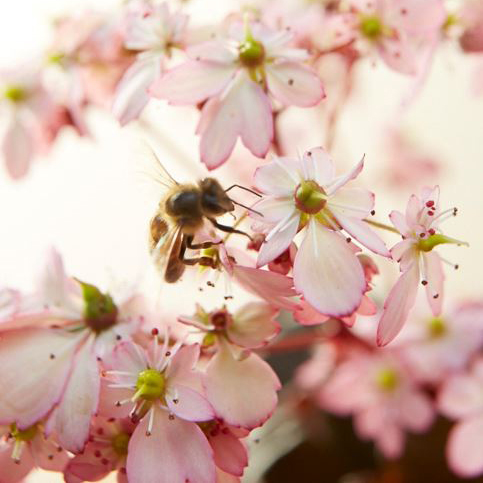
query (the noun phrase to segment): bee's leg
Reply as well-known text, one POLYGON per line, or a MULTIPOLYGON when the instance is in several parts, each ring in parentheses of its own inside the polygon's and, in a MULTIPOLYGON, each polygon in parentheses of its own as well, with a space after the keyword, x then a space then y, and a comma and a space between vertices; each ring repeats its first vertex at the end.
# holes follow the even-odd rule
POLYGON ((243 231, 234 228, 230 226, 224 225, 219 223, 213 218, 208 218, 211 223, 218 229, 224 232, 231 233, 235 233, 243 235, 247 237, 252 241, 252 237, 247 233, 243 231))
MULTIPOLYGON (((204 266, 215 268, 215 260, 210 257, 204 257, 204 256, 193 258, 185 258, 186 247, 191 248, 190 245, 192 241, 193 237, 184 235, 182 245, 179 256, 179 259, 186 265, 190 265, 190 266, 198 264, 204 266)), ((214 244, 211 242, 207 242, 211 244, 205 248, 208 248, 214 244)))
POLYGON ((186 246, 187 248, 196 250, 197 249, 202 249, 209 248, 215 245, 222 243, 221 241, 217 242, 213 242, 209 241, 201 243, 196 244, 192 244, 194 236, 186 236, 186 246))

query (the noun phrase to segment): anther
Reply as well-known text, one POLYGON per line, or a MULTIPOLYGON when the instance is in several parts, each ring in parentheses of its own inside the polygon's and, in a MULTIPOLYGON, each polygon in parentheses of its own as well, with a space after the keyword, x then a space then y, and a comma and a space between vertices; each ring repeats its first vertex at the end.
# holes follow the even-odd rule
POLYGON ((422 280, 421 283, 424 287, 425 286, 428 284, 428 281, 424 280, 422 280))
POLYGON ((55 359, 55 354, 51 353, 49 357, 50 357, 51 360, 55 359))
POLYGON ((97 449, 94 453, 94 455, 96 458, 100 458, 101 456, 101 452, 98 450, 97 449))
POLYGON ((428 232, 430 235, 434 235, 435 234, 435 230, 432 228, 431 227, 428 231, 428 232))
POLYGON ((426 202, 426 207, 430 208, 431 207, 435 205, 433 204, 435 204, 433 200, 430 200, 426 202))
POLYGON ((439 294, 437 293, 433 295, 433 299, 437 299, 439 296, 439 294))
POLYGON ((371 212, 370 212, 372 216, 374 216, 376 212, 374 211, 376 210, 371 210, 371 212))
POLYGON ((108 465, 109 461, 108 459, 104 458, 101 460, 101 463, 104 465, 108 465))
POLYGON ((170 419, 168 420, 174 420, 175 418, 173 414, 169 414, 168 418, 170 419))
POLYGON ((159 334, 159 330, 157 328, 153 328, 151 331, 151 333, 153 336, 157 336, 159 334))
POLYGON ((179 402, 179 399, 173 399, 173 403, 176 404, 180 403, 179 402))
POLYGON ((347 237, 346 240, 347 243, 350 243, 351 241, 351 237, 347 237))
POLYGON ((54 456, 53 454, 49 454, 48 457, 49 460, 53 460, 54 456))
POLYGON ((165 356, 168 357, 172 354, 171 353, 170 351, 166 351, 165 356))
POLYGON ((215 287, 215 284, 213 282, 209 281, 207 281, 207 286, 211 287, 215 287))
POLYGON ((116 340, 118 340, 118 341, 122 339, 121 335, 117 334, 116 336, 116 340))

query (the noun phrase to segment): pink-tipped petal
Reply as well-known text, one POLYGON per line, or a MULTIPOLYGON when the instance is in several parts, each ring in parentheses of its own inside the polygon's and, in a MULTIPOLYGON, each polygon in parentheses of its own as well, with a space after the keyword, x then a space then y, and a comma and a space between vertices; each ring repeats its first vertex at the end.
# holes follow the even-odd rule
POLYGON ((321 147, 315 147, 304 153, 302 161, 304 164, 304 169, 307 179, 313 180, 322 186, 327 186, 332 182, 335 176, 335 166, 329 154, 321 147))
POLYGON ((483 416, 480 416, 468 419, 461 422, 454 427, 449 436, 447 448, 447 455, 449 465, 454 472, 460 476, 466 478, 476 476, 483 473, 483 460, 482 456, 483 440, 483 416))
POLYGON ((321 81, 315 72, 299 63, 291 62, 280 62, 282 63, 268 64, 266 68, 268 88, 271 94, 282 103, 286 105, 293 105, 301 107, 310 107, 315 105, 326 96, 321 81))
POLYGON ((0 337, 0 388, 0 419, 1 423, 8 424, 15 421, 21 429, 27 428, 46 415, 60 399, 70 371, 75 350, 75 346, 78 336, 50 329, 38 329, 28 328, 2 333, 0 337))
POLYGON ((227 334, 230 341, 239 346, 247 348, 255 348, 264 346, 274 337, 280 332, 280 325, 274 320, 278 314, 278 310, 270 305, 262 302, 251 302, 241 307, 233 316, 233 323, 227 329, 227 334))
POLYGON ((74 453, 81 452, 89 436, 90 421, 97 409, 100 389, 100 375, 97 361, 91 344, 87 341, 79 350, 75 358, 72 371, 61 401, 56 412, 55 430, 60 444, 64 448, 74 453))
POLYGON ((178 66, 167 72, 159 79, 154 82, 149 89, 149 93, 154 97, 167 100, 172 104, 178 105, 191 104, 196 104, 220 93, 227 85, 234 73, 233 66, 210 62, 203 62, 189 61, 179 66, 178 66))
POLYGON ((76 477, 81 481, 97 481, 107 476, 112 469, 111 465, 103 465, 101 462, 99 457, 96 457, 96 450, 102 455, 103 450, 105 450, 105 446, 97 443, 92 443, 87 447, 85 452, 77 455, 71 459, 64 472, 65 478, 67 483, 71 481, 74 483, 76 477))
POLYGON ((419 223, 419 215, 421 206, 420 201, 417 196, 411 195, 409 199, 407 204, 405 218, 406 216, 406 222, 409 227, 413 227, 419 223))
POLYGON ((130 439, 127 460, 127 475, 130 483, 184 483, 188 481, 195 483, 215 483, 215 466, 213 460, 213 452, 205 436, 201 430, 195 423, 186 421, 176 417, 172 420, 166 412, 155 405, 150 411, 154 411, 152 428, 149 437, 147 434, 150 415, 146 415, 139 424, 130 439))
POLYGON ((319 312, 306 301, 302 300, 300 304, 300 309, 294 312, 294 319, 302 325, 308 326, 317 325, 325 322, 331 318, 326 315, 319 312))
MULTIPOLYGON (((284 197, 277 197, 267 196, 258 201, 253 205, 253 209, 261 213, 262 217, 256 213, 250 213, 251 217, 264 223, 277 223, 284 219, 290 214, 294 212, 294 205, 293 198, 288 196, 284 197)), ((291 188, 291 194, 295 188, 291 188)))
POLYGON ((410 231, 405 216, 400 212, 395 210, 390 213, 389 217, 391 221, 394 226, 402 235, 406 236, 409 232, 410 231))
POLYGON ((433 315, 436 316, 440 314, 442 309, 443 296, 444 280, 443 263, 438 253, 432 251, 430 252, 423 253, 423 263, 427 279, 426 292, 428 302, 432 310, 433 315))
POLYGON ((374 194, 368 190, 363 188, 349 188, 345 187, 338 190, 332 195, 328 201, 329 208, 336 210, 342 215, 362 219, 368 217, 374 206, 374 194))
POLYGON ((213 409, 209 403, 201 394, 186 386, 179 385, 169 386, 168 394, 166 396, 166 404, 173 414, 187 421, 206 421, 214 419, 214 413, 213 409))
POLYGON ((380 347, 386 345, 396 337, 402 328, 415 301, 419 282, 419 270, 417 262, 412 265, 405 273, 404 271, 392 289, 387 298, 384 305, 384 310, 377 329, 377 343, 380 347))
POLYGON ((242 442, 229 431, 222 431, 226 428, 221 429, 223 430, 218 431, 213 435, 208 435, 208 439, 214 452, 214 458, 216 465, 230 475, 238 476, 242 476, 245 468, 248 464, 248 456, 247 451, 242 442))
POLYGON ((257 168, 254 175, 254 184, 263 193, 279 197, 291 197, 296 187, 300 182, 302 178, 299 169, 299 164, 298 160, 286 157, 276 157, 273 161, 257 168))
POLYGON ((324 227, 314 219, 311 219, 303 241, 297 253, 293 269, 295 287, 314 308, 324 314, 336 317, 346 316, 352 314, 360 304, 362 296, 366 288, 366 283, 361 265, 343 237, 324 227))
POLYGON ((356 178, 360 173, 364 167, 364 163, 365 155, 364 155, 359 162, 355 165, 353 169, 346 174, 338 177, 334 179, 332 183, 327 188, 327 193, 332 197, 336 192, 338 190, 350 181, 356 178))
POLYGON ((216 414, 229 424, 250 429, 260 426, 270 417, 277 403, 277 392, 281 387, 278 378, 270 366, 257 355, 252 353, 242 360, 236 360, 228 346, 223 344, 209 363, 206 370, 205 386, 208 399, 214 407, 216 414))
POLYGON ((31 134, 27 128, 18 120, 14 120, 7 130, 4 136, 2 147, 3 154, 5 159, 7 171, 13 179, 18 179, 26 175, 29 169, 34 150, 33 142, 31 134))

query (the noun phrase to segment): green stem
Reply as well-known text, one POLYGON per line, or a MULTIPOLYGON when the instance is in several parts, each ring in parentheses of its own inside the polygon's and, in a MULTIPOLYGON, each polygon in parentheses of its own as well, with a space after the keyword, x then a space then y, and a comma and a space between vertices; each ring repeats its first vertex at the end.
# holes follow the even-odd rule
POLYGON ((394 233, 400 235, 400 232, 396 229, 395 228, 385 224, 371 220, 368 219, 364 219, 365 222, 377 228, 383 229, 394 233))

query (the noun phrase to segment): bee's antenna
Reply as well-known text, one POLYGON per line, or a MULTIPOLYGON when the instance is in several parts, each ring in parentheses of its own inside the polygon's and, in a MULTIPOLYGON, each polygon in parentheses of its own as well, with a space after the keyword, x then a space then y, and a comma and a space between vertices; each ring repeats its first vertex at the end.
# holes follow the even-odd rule
POLYGON ((234 204, 244 208, 247 210, 256 214, 263 217, 263 214, 249 207, 234 200, 230 198, 230 202, 231 200, 234 204))
POLYGON ((233 185, 226 189, 225 192, 225 193, 236 187, 242 189, 251 193, 259 197, 263 196, 255 191, 243 186, 237 184, 233 184, 233 185))

